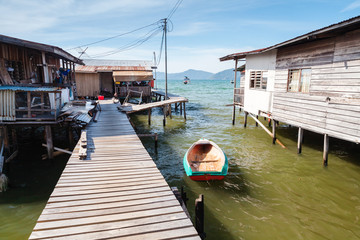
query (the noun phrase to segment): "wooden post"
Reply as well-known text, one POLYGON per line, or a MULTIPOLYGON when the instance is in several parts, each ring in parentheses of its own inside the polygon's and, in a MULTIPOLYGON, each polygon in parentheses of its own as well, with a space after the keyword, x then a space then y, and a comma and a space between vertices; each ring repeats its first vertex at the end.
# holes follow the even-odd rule
POLYGON ((247 124, 248 112, 243 112, 245 113, 244 118, 244 128, 246 128, 247 124))
POLYGON ((18 143, 17 142, 17 138, 16 131, 13 127, 13 129, 11 129, 12 133, 12 141, 13 151, 17 150, 18 143))
POLYGON ((186 106, 184 101, 183 103, 184 107, 183 105, 184 118, 186 121, 186 106))
POLYGON ((182 115, 182 111, 183 113, 182 108, 182 102, 178 103, 180 104, 180 115, 182 115))
POLYGON ((326 166, 328 165, 328 159, 329 143, 329 138, 328 134, 324 134, 324 142, 323 157, 323 165, 326 166))
POLYGON ((299 126, 298 133, 298 142, 297 144, 298 154, 301 154, 302 150, 303 134, 303 129, 300 127, 299 126))
POLYGON ((7 126, 3 126, 3 139, 5 151, 6 150, 9 154, 10 150, 10 146, 9 139, 8 130, 7 126))
POLYGON ((151 125, 151 115, 152 109, 150 109, 152 108, 148 109, 148 124, 151 125))
POLYGON ((163 113, 164 117, 163 122, 163 126, 166 126, 166 105, 164 105, 163 108, 163 113))
POLYGON ((175 112, 177 112, 178 108, 178 103, 175 103, 175 112))
MULTIPOLYGON (((256 122, 256 127, 258 127, 258 122, 256 122)), ((256 119, 258 119, 258 115, 256 115, 256 119)))
POLYGON ((27 92, 27 114, 28 116, 26 117, 31 118, 31 92, 27 92))
POLYGON ((69 144, 69 149, 73 149, 74 145, 75 145, 74 140, 73 132, 71 127, 69 124, 68 128, 68 132, 69 144))
POLYGON ((46 139, 47 145, 47 149, 48 157, 49 159, 53 159, 53 141, 52 136, 51 127, 50 125, 46 125, 45 128, 46 139))
POLYGON ((204 229, 204 198, 203 194, 201 194, 198 196, 200 197, 195 200, 195 227, 201 239, 204 239, 206 235, 205 236, 204 229))
POLYGON ((170 118, 171 120, 172 118, 172 111, 171 104, 169 104, 168 107, 168 111, 170 118))
POLYGON ((234 78, 234 83, 233 98, 233 106, 232 121, 232 125, 236 124, 235 123, 236 110, 235 99, 236 85, 237 69, 238 59, 235 59, 235 63, 234 78))
POLYGON ((157 133, 153 134, 155 135, 155 151, 157 154, 158 142, 158 134, 157 133))
POLYGON ((187 195, 185 191, 184 192, 184 188, 182 185, 181 190, 181 199, 185 206, 186 208, 187 206, 187 200, 189 200, 187 197, 187 195))
POLYGON ((272 122, 273 121, 272 129, 273 137, 273 144, 275 144, 276 140, 276 122, 273 118, 272 122))

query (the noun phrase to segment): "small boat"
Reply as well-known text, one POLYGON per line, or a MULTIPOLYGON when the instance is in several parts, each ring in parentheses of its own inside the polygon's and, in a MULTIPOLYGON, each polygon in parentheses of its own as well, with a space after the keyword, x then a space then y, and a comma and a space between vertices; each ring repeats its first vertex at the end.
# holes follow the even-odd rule
POLYGON ((183 83, 186 84, 190 83, 190 79, 186 76, 185 75, 183 83))
POLYGON ((220 180, 224 178, 227 173, 228 169, 228 161, 227 157, 220 147, 213 142, 206 139, 201 139, 196 142, 189 148, 184 157, 183 162, 184 168, 188 177, 195 181, 220 180))

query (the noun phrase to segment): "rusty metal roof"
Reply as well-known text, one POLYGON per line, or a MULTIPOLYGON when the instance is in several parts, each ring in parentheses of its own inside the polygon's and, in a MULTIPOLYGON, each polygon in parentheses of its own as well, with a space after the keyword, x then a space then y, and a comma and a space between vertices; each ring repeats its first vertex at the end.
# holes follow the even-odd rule
POLYGON ((11 37, 3 35, 0 35, 0 42, 12 45, 14 45, 27 48, 34 49, 41 51, 43 51, 62 58, 69 61, 79 64, 83 64, 82 60, 73 56, 73 55, 56 46, 49 45, 30 41, 25 40, 11 37))
POLYGON ((318 39, 332 37, 331 33, 336 34, 342 33, 348 31, 360 28, 360 16, 356 16, 347 20, 342 21, 338 23, 334 24, 328 26, 302 35, 294 38, 269 47, 252 51, 230 54, 220 58, 220 61, 224 61, 237 59, 241 59, 246 57, 246 55, 256 54, 269 51, 275 49, 282 47, 298 44, 305 42, 312 41, 318 39))
POLYGON ((152 71, 150 68, 150 70, 145 67, 141 66, 90 66, 84 65, 86 66, 76 66, 75 71, 75 72, 80 73, 91 73, 104 72, 123 71, 152 71))

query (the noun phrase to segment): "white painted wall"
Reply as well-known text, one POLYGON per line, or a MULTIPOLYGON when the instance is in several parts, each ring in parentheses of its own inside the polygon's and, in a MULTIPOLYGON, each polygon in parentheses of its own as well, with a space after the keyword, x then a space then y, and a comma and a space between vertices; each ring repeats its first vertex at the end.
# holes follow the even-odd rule
POLYGON ((273 50, 268 52, 259 54, 251 55, 246 56, 245 84, 244 99, 244 110, 250 113, 257 115, 259 111, 268 112, 272 112, 272 105, 274 86, 275 80, 275 76, 276 56, 277 50, 273 50), (250 71, 268 71, 267 90, 254 89, 250 89, 250 71))

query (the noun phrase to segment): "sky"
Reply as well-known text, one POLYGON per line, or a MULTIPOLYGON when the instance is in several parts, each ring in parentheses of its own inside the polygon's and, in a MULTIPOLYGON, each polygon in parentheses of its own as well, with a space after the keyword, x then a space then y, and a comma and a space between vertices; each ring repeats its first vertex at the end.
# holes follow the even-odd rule
MULTIPOLYGON (((170 19, 167 42, 168 56, 168 73, 176 73, 191 69, 203 70, 214 73, 234 67, 234 61, 219 62, 219 58, 232 53, 247 51, 267 47, 326 26, 360 15, 360 0, 259 0, 182 0, 180 5, 170 19)), ((178 0, 51 0, 0 0, 1 11, 0 18, 0 34, 61 47, 78 58, 81 51, 87 49, 82 58, 90 58, 125 60, 154 60, 154 51, 159 61, 162 37, 161 25, 158 21, 168 17, 178 0), (124 51, 119 51, 136 42, 140 46, 124 51), (90 43, 113 37, 118 35, 122 36, 90 45, 90 43), (150 39, 142 43, 143 39, 151 33, 155 33, 150 39), (132 32, 139 28, 143 29, 132 32)), ((158 71, 164 71, 164 50, 158 66, 158 71)))

